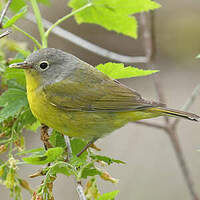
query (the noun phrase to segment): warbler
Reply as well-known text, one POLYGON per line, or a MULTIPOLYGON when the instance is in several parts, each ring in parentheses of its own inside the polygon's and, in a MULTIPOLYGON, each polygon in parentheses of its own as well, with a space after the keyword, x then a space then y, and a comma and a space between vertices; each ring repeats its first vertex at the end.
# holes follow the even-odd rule
POLYGON ((166 108, 162 104, 148 101, 143 99, 140 94, 117 81, 112 79, 89 64, 68 53, 52 48, 45 48, 32 53, 24 62, 10 65, 10 67, 15 68, 24 69, 26 78, 27 95, 30 108, 34 116, 42 123, 68 136, 84 138, 92 142, 108 134, 130 122, 161 116, 179 117, 195 121, 198 121, 200 117, 194 114, 177 110, 166 108))

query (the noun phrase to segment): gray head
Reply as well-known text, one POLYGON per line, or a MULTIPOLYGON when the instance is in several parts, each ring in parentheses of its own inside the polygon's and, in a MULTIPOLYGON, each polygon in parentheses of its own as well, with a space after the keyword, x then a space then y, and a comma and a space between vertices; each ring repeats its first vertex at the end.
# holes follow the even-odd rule
POLYGON ((64 76, 65 77, 71 74, 71 72, 75 70, 79 66, 81 61, 79 59, 72 55, 58 49, 52 48, 46 48, 34 52, 29 56, 26 59, 23 63, 19 63, 11 65, 10 67, 21 68, 25 69, 27 72, 42 78, 44 82, 48 83, 55 82, 62 80, 64 76))

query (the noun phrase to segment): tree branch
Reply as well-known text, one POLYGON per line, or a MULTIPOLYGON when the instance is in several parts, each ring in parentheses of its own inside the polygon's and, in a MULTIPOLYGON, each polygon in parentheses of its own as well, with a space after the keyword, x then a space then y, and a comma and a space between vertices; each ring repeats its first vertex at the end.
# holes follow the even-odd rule
POLYGON ((194 188, 194 184, 190 173, 187 166, 183 153, 181 147, 179 143, 179 140, 177 136, 176 131, 170 128, 167 131, 168 134, 174 150, 176 154, 176 158, 177 158, 179 163, 179 167, 180 167, 183 173, 184 179, 186 183, 189 190, 191 196, 193 200, 199 200, 199 199, 196 193, 194 188))
POLYGON ((10 30, 5 31, 4 33, 0 34, 0 39, 8 35, 13 31, 10 30))
POLYGON ((0 28, 3 28, 3 20, 7 12, 12 1, 13 0, 8 0, 8 1, 5 7, 2 12, 1 16, 0 17, 0 28))
POLYGON ((84 193, 83 188, 80 181, 78 181, 77 184, 77 188, 76 188, 79 198, 79 200, 86 200, 85 194, 84 193))
MULTIPOLYGON (((75 180, 75 181, 77 185, 76 190, 78 194, 79 200, 86 200, 86 199, 83 188, 81 184, 81 183, 80 179, 79 181, 75 180)), ((64 136, 66 142, 68 155, 67 162, 69 162, 72 156, 72 151, 70 141, 69 136, 65 135, 64 136)))
MULTIPOLYGON (((183 106, 182 109, 184 111, 188 111, 189 109, 192 105, 197 97, 200 93, 200 84, 198 84, 193 91, 191 95, 183 106)), ((177 118, 177 120, 176 118, 172 124, 172 128, 175 129, 177 125, 180 120, 180 118, 177 118)))
MULTIPOLYGON (((178 159, 180 169, 181 169, 188 189, 193 200, 199 200, 199 199, 194 189, 192 177, 187 167, 186 162, 184 158, 183 153, 181 149, 175 128, 172 127, 170 122, 168 118, 166 116, 165 119, 166 124, 163 129, 167 133, 169 137, 176 155, 177 161, 178 159)), ((144 46, 145 50, 145 54, 148 59, 150 63, 152 59, 156 52, 155 53, 155 49, 154 28, 155 30, 154 23, 154 16, 152 11, 151 15, 150 26, 148 29, 147 22, 147 15, 143 14, 141 14, 141 21, 143 28, 144 46)), ((165 103, 165 99, 163 91, 161 87, 161 85, 160 80, 154 79, 154 83, 160 102, 165 103)), ((186 104, 186 107, 189 107, 193 102, 199 92, 200 88, 200 84, 195 90, 195 91, 192 96, 188 101, 186 104)), ((142 122, 144 126, 145 125, 157 128, 162 128, 158 125, 151 124, 147 124, 145 121, 145 124, 142 122)), ((177 120, 175 120, 175 125, 177 122, 177 120)))
POLYGON ((164 130, 167 128, 165 126, 158 124, 156 124, 148 122, 141 121, 138 121, 134 122, 134 123, 146 126, 155 128, 164 130))
MULTIPOLYGON (((139 56, 133 57, 120 54, 113 52, 98 46, 90 42, 89 42, 74 34, 65 30, 58 26, 57 26, 51 31, 58 36, 75 44, 89 51, 101 56, 114 60, 119 62, 128 63, 145 63, 147 62, 147 58, 144 56, 139 56)), ((27 13, 27 14, 25 17, 30 21, 34 23, 36 23, 36 21, 33 14, 31 13, 27 13)), ((48 28, 52 26, 53 24, 47 20, 46 19, 42 19, 43 24, 45 28, 48 28)))

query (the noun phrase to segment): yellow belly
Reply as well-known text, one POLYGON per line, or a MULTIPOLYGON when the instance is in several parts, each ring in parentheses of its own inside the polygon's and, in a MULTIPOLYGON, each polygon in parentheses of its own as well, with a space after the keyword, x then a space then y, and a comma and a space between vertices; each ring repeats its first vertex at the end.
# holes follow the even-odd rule
POLYGON ((67 112, 53 105, 48 101, 44 92, 39 88, 42 84, 41 80, 38 77, 34 72, 30 72, 26 70, 27 91, 29 104, 32 112, 35 117, 42 123, 62 133, 72 137, 80 137, 89 139, 93 137, 102 137, 107 134, 123 126, 127 123, 131 121, 135 121, 143 119, 150 118, 158 116, 158 114, 153 114, 147 111, 141 112, 142 111, 120 112, 67 112))
POLYGON ((151 118, 154 117, 152 113, 144 112, 137 111, 137 112, 84 112, 67 112, 57 107, 52 105, 47 101, 43 92, 28 92, 28 99, 33 115, 42 123, 62 133, 72 137, 92 138, 93 137, 102 137, 107 134, 110 133, 116 129, 120 128, 130 121, 135 121, 147 118, 151 118))

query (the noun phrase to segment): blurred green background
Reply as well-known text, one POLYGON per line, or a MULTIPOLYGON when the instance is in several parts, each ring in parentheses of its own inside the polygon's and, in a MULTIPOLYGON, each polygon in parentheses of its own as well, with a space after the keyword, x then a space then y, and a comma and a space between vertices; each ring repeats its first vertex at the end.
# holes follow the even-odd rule
MULTIPOLYGON (((115 185, 99 180, 100 184, 100 191, 107 192, 116 189, 121 191, 116 199, 131 200, 189 200, 190 196, 184 180, 174 152, 168 136, 160 130, 133 124, 128 125, 116 131, 110 135, 98 141, 97 144, 102 150, 103 154, 125 161, 128 164, 119 166, 118 165, 110 167, 109 170, 113 176, 120 179, 119 184, 115 185)), ((174 0, 160 1, 162 7, 155 12, 155 25, 156 53, 155 58, 150 67, 157 68, 161 70, 159 74, 167 101, 168 107, 180 109, 191 94, 196 85, 200 83, 200 60, 195 59, 196 55, 200 53, 200 28, 199 24, 200 14, 200 1, 192 0, 172 1, 174 0)), ((74 33, 100 46, 122 54, 138 56, 144 55, 143 45, 141 36, 137 41, 113 32, 109 32, 98 26, 85 24, 77 25, 73 18, 72 18, 60 25, 65 29, 74 33)), ((195 188, 200 196, 200 152, 196 151, 200 148, 200 124, 182 120, 179 126, 178 135, 187 163, 195 184, 195 188)), ((49 41, 49 47, 59 48, 75 55, 81 59, 91 64, 95 65, 109 61, 108 59, 98 56, 69 42, 51 34, 49 41)), ((152 80, 153 76, 122 80, 121 82, 138 91, 146 98, 150 100, 156 100, 157 97, 152 80)), ((55 184, 54 192, 57 200, 76 200, 77 197, 73 180, 60 175, 55 184)), ((43 17, 53 22, 71 10, 67 8, 67 0, 52 0, 52 7, 41 7, 43 17)), ((32 148, 41 147, 40 134, 28 132, 26 135, 27 148, 32 148)), ((39 167, 26 166, 19 172, 23 177, 29 179, 33 186, 36 187, 41 183, 41 178, 30 179, 27 177, 39 167)), ((35 25, 25 19, 17 23, 26 30, 39 38, 35 25)), ((190 111, 200 115, 200 97, 198 97, 195 102, 190 111)), ((10 199, 8 192, 4 187, 0 186, 1 199, 10 199)), ((14 32, 8 37, 17 39, 21 41, 28 41, 24 36, 14 32)), ((163 122, 162 118, 158 118, 147 121, 158 122, 163 122)), ((137 67, 145 67, 141 64, 136 64, 137 67)), ((28 194, 25 192, 26 199, 30 199, 28 194)), ((139 30, 140 35, 143 30, 139 30)), ((31 44, 28 45, 32 49, 31 44)))

